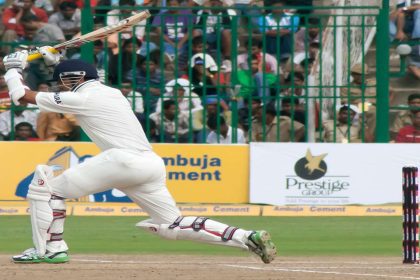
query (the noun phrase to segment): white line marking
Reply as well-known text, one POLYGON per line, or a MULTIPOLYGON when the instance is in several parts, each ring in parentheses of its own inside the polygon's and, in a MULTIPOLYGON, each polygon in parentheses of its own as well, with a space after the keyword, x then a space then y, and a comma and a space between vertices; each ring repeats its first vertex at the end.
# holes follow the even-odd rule
MULTIPOLYGON (((108 263, 129 264, 179 264, 185 264, 187 263, 184 261, 136 261, 124 260, 120 261, 116 260, 105 260, 85 259, 75 259, 71 258, 70 261, 81 262, 103 263, 108 263)), ((189 261, 187 264, 212 264, 221 265, 227 263, 225 262, 220 262, 220 263, 209 260, 210 261, 200 261, 202 262, 192 261, 194 262, 189 261)), ((258 262, 237 262, 240 264, 255 264, 258 262)))
POLYGON ((345 275, 369 277, 394 278, 401 279, 403 279, 420 280, 420 278, 408 276, 404 276, 398 275, 399 276, 389 275, 378 274, 360 273, 349 273, 345 272, 327 271, 305 270, 299 269, 277 268, 265 268, 249 266, 236 265, 232 265, 226 264, 224 266, 236 268, 241 268, 254 270, 273 271, 294 272, 310 273, 319 274, 324 274, 345 275))

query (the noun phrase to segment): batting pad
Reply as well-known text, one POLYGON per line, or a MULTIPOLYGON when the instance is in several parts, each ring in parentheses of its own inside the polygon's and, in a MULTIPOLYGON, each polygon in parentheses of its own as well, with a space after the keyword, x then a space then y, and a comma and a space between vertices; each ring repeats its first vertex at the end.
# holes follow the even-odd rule
POLYGON ((27 198, 28 198, 30 205, 30 210, 32 230, 33 240, 34 244, 39 256, 42 257, 46 254, 46 248, 47 240, 49 236, 48 231, 53 220, 53 210, 50 205, 51 195, 51 191, 47 181, 48 177, 52 177, 53 175, 51 168, 46 165, 38 165, 35 171, 34 177, 30 184, 27 198))
POLYGON ((182 217, 179 223, 169 224, 154 224, 152 220, 150 219, 137 223, 136 226, 142 228, 159 235, 167 239, 180 240, 189 240, 211 244, 221 245, 235 247, 244 249, 248 249, 246 242, 248 235, 252 232, 241 229, 230 227, 228 225, 212 220, 206 218, 191 216, 186 217, 182 217), (200 227, 196 226, 199 219, 204 219, 200 227), (224 238, 224 234, 231 232, 233 232, 229 238, 224 238), (234 228, 234 232, 229 230, 234 228))

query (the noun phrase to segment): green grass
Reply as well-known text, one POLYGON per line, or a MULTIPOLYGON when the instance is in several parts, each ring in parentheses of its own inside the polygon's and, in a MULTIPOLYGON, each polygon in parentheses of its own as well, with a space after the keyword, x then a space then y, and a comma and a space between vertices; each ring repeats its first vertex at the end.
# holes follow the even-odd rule
MULTIPOLYGON (((249 229, 265 229, 270 232, 279 250, 279 256, 314 256, 331 255, 344 256, 348 255, 369 256, 401 256, 401 217, 263 217, 219 217, 219 221, 249 229)), ((208 254, 239 255, 240 251, 221 246, 214 246, 186 241, 168 241, 138 229, 134 225, 141 217, 76 217, 72 216, 67 218, 66 225, 65 238, 69 245, 71 253, 87 253, 146 254, 208 254)), ((0 253, 17 253, 32 246, 30 220, 28 216, 1 216, 0 221, 0 253)))

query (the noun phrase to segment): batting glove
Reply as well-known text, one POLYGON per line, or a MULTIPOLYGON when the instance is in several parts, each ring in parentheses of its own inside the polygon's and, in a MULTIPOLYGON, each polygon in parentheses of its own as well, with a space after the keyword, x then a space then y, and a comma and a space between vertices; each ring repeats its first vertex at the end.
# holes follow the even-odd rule
POLYGON ((61 53, 50 46, 45 46, 41 47, 37 47, 38 52, 43 56, 44 62, 48 67, 57 65, 60 61, 62 57, 61 53))
POLYGON ((25 50, 21 51, 20 51, 12 53, 4 57, 3 62, 6 70, 15 69, 20 73, 22 73, 23 69, 25 69, 27 65, 27 62, 28 52, 25 50))

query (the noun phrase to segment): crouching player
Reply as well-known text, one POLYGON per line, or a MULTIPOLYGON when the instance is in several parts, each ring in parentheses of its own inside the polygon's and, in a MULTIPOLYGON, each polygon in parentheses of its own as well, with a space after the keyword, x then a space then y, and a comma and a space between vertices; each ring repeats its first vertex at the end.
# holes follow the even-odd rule
POLYGON ((23 103, 37 104, 41 111, 74 114, 85 132, 103 152, 77 166, 70 168, 58 176, 54 177, 52 168, 46 165, 38 165, 27 195, 30 205, 30 212, 34 247, 13 258, 15 263, 59 263, 68 261, 68 246, 63 239, 64 223, 66 212, 65 199, 72 199, 107 190, 115 186, 123 192, 150 215, 150 219, 139 222, 137 226, 151 231, 165 238, 190 240, 236 247, 251 251, 259 256, 264 263, 270 263, 275 257, 277 251, 267 231, 251 231, 227 225, 204 217, 182 216, 166 186, 166 173, 163 160, 154 153, 144 133, 127 100, 120 91, 102 84, 98 80, 98 73, 93 66, 81 60, 67 60, 60 62, 60 56, 49 51, 50 47, 43 47, 39 49, 46 65, 54 67, 53 78, 60 87, 60 92, 36 92, 29 89, 22 81, 22 70, 26 67, 28 54, 24 51, 12 53, 3 59, 7 72, 5 76, 11 98, 16 105, 23 103))

